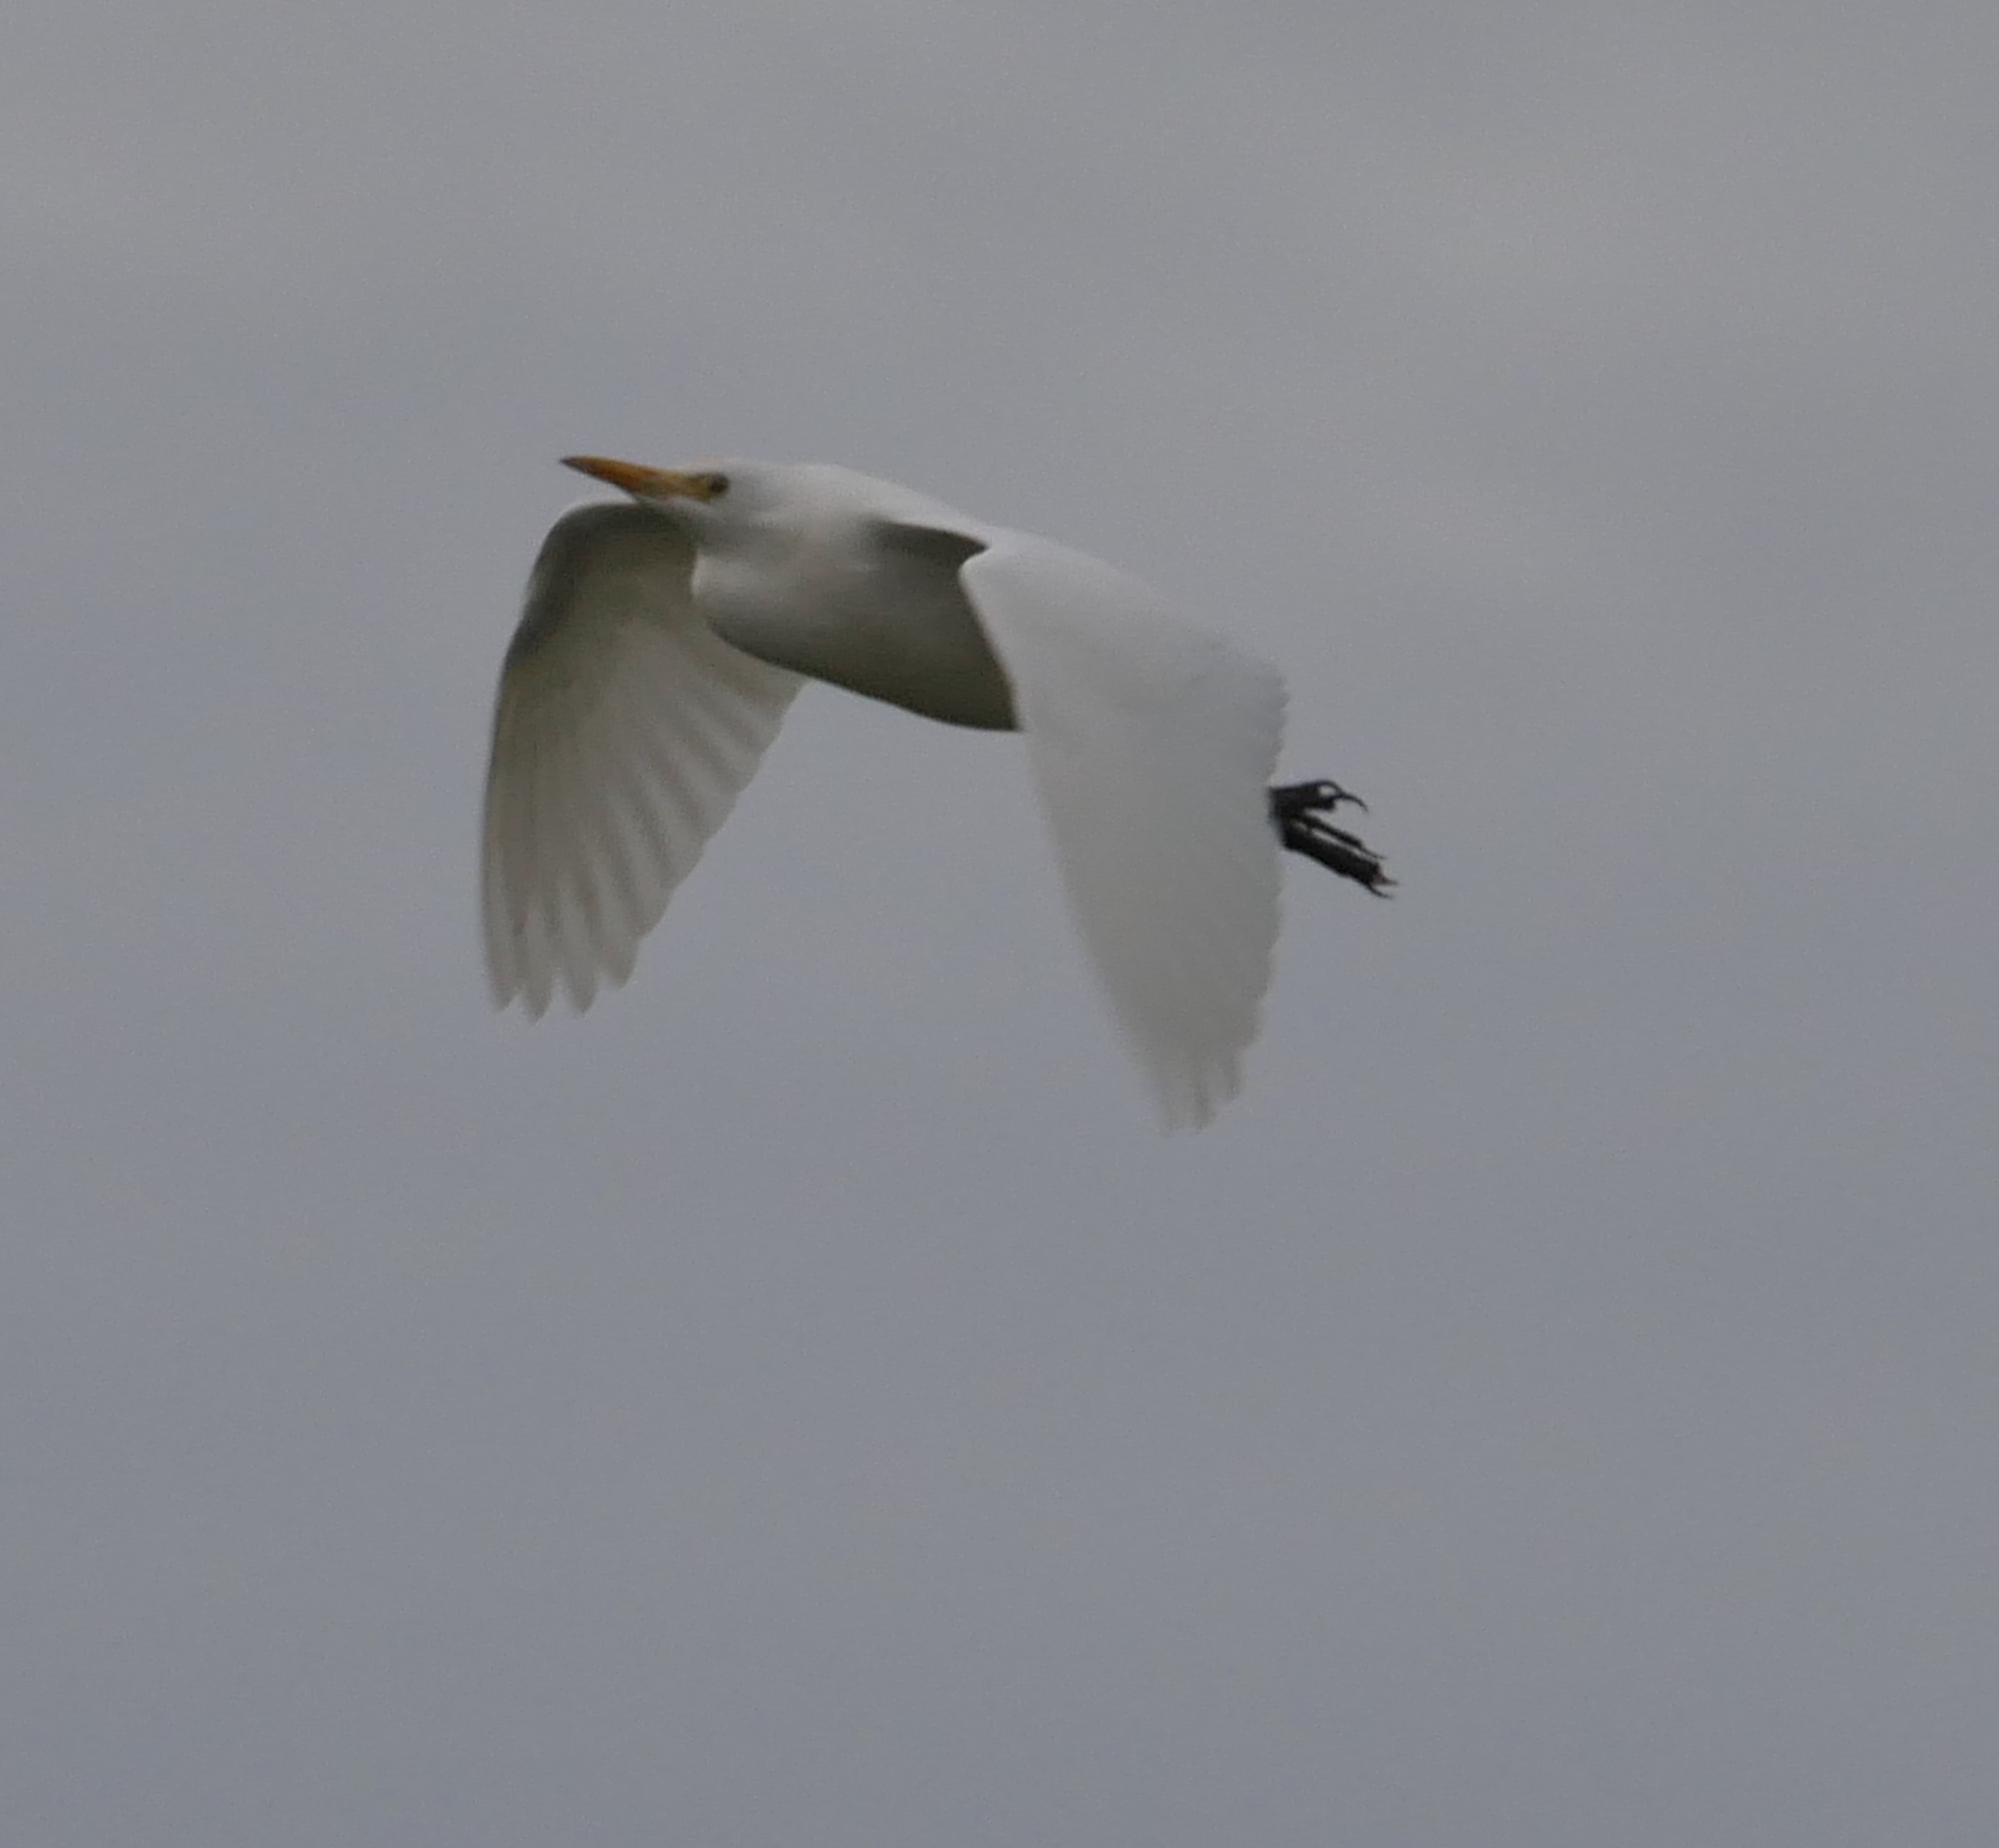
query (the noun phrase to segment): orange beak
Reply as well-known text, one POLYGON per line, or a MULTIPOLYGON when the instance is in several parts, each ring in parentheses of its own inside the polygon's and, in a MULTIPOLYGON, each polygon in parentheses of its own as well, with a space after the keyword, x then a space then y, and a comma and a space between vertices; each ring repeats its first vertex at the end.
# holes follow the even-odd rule
POLYGON ((712 497, 713 489, 708 480, 701 475, 657 468, 593 455, 563 458, 563 465, 616 487, 636 497, 657 500, 680 496, 705 502, 712 497))

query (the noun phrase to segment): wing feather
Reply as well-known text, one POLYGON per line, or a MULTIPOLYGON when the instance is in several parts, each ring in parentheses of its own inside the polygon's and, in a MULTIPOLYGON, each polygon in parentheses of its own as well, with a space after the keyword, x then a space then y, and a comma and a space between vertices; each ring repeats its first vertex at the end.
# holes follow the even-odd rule
POLYGON ((499 1006, 521 1000, 531 1016, 546 1010, 559 983, 576 1009, 588 1007, 601 981, 621 985, 630 974, 637 950, 753 772, 802 681, 726 644, 697 617, 690 597, 692 551, 669 518, 637 504, 602 503, 573 509, 551 529, 532 572, 522 615, 507 654, 496 701, 483 828, 482 914, 488 973, 499 1006))
POLYGON ((1257 1032, 1279 922, 1280 850, 1267 805, 1283 727, 1284 687, 1277 670, 1175 616, 1147 587, 1095 559, 1026 535, 973 527, 985 547, 963 564, 959 578, 1007 677, 1075 918, 1125 1036, 1151 1082, 1168 1129, 1199 1127, 1240 1087, 1242 1054, 1257 1032))

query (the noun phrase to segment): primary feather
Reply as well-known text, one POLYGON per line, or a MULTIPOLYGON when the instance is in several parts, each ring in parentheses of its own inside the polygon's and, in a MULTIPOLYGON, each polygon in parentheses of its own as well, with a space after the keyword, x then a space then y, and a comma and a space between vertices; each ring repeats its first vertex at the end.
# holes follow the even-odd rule
POLYGON ((590 1005, 601 979, 628 979, 638 947, 749 779, 801 680, 723 643, 696 611, 689 589, 694 555, 686 535, 665 515, 644 504, 609 503, 575 508, 551 529, 534 566, 522 616, 504 662, 496 704, 483 828, 483 908, 488 972, 500 1006, 521 998, 531 1015, 546 1010, 559 979, 579 1010, 590 1005))

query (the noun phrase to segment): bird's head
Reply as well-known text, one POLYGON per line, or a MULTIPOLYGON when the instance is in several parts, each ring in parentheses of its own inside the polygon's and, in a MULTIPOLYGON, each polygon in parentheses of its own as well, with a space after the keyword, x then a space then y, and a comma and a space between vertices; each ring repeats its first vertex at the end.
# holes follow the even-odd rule
POLYGON ((677 511, 711 508, 717 513, 747 511, 742 504, 754 498, 754 483, 746 479, 741 469, 706 465, 687 470, 665 469, 595 456, 574 456, 563 458, 564 466, 620 488, 636 500, 677 511))

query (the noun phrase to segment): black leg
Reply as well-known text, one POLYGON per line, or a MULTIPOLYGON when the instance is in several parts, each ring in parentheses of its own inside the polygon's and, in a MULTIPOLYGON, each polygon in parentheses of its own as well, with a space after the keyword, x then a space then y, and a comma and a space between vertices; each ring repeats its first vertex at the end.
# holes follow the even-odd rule
POLYGON ((1366 804, 1335 783, 1324 780, 1274 788, 1270 791, 1271 812, 1284 847, 1311 859, 1335 873, 1357 882, 1377 896, 1386 897, 1395 882, 1385 871, 1381 858, 1352 833, 1334 826, 1323 817, 1334 812, 1343 801, 1364 810, 1366 804))

